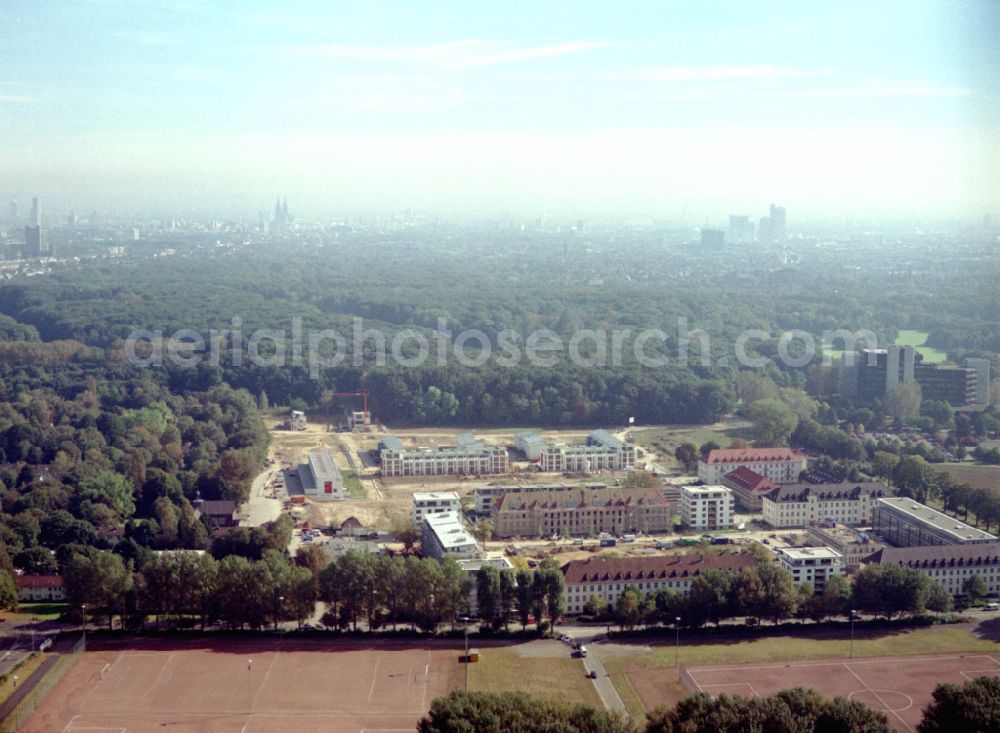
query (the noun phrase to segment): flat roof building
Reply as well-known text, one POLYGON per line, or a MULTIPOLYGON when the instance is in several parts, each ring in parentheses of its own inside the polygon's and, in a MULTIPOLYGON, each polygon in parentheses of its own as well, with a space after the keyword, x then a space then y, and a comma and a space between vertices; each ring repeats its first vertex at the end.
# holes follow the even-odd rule
POLYGON ((309 451, 307 463, 299 465, 298 473, 305 496, 316 501, 328 501, 348 498, 348 493, 342 476, 334 461, 333 452, 326 450, 309 451))
POLYGON ((780 548, 775 551, 780 565, 789 571, 796 585, 807 583, 811 584, 816 595, 821 594, 826 586, 826 582, 831 576, 844 574, 844 565, 842 555, 830 547, 810 547, 808 548, 780 548))
POLYGON ((426 515, 448 512, 461 513, 461 506, 459 496, 456 492, 418 492, 413 495, 411 510, 411 518, 418 527, 426 515))
POLYGON ((598 470, 625 470, 634 468, 636 457, 635 447, 622 441, 604 430, 594 430, 588 436, 586 443, 573 445, 557 444, 544 446, 540 451, 539 464, 542 471, 551 472, 586 472, 598 470))
POLYGON ((698 531, 731 529, 732 525, 735 501, 733 491, 723 486, 683 486, 681 490, 681 502, 680 513, 682 524, 690 530, 698 531))
POLYGON ((987 543, 998 541, 997 537, 909 498, 886 498, 877 500, 874 507, 873 531, 889 543, 898 547, 987 543))
POLYGON ((844 526, 840 524, 832 525, 820 525, 807 526, 806 533, 809 541, 819 547, 826 546, 840 553, 843 558, 845 568, 850 569, 859 567, 866 559, 879 550, 883 549, 884 545, 876 540, 872 532, 844 526))
POLYGON ((503 474, 509 472, 509 461, 506 448, 499 446, 487 446, 469 433, 457 435, 456 446, 433 449, 406 449, 398 438, 387 436, 380 442, 380 463, 382 475, 388 477, 443 475, 478 475, 503 474))
POLYGON ((425 555, 439 559, 446 557, 451 557, 455 559, 468 558, 477 558, 482 556, 482 550, 475 538, 465 527, 457 513, 453 512, 429 514, 422 519, 422 547, 425 555))

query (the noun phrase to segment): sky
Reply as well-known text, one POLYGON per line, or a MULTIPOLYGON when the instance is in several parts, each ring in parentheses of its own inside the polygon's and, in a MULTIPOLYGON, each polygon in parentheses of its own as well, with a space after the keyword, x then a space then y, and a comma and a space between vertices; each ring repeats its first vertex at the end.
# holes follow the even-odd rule
POLYGON ((408 208, 441 214, 518 212, 677 217, 684 213, 717 222, 730 212, 762 216, 772 201, 803 217, 970 216, 1000 212, 1000 6, 995 0, 791 2, 628 2, 307 2, 96 0, 0 0, 0 195, 27 208, 31 195, 41 195, 47 212, 106 210, 249 215, 272 208, 275 195, 287 196, 294 214, 319 217, 408 208))

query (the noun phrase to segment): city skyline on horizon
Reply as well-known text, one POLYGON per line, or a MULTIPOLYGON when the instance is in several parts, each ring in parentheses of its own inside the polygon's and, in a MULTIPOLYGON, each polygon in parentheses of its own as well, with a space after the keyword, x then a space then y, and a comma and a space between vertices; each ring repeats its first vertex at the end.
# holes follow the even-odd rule
POLYGON ((756 219, 771 201, 780 202, 801 219, 898 218, 913 215, 978 219, 999 209, 1000 64, 990 40, 1000 31, 1000 10, 988 2, 808 5, 780 1, 748 6, 633 3, 616 11, 587 5, 469 9, 438 1, 415 10, 400 3, 336 10, 311 2, 288 12, 267 1, 227 9, 196 2, 168 5, 87 0, 42 6, 16 0, 7 7, 0 37, 7 50, 0 65, 0 132, 10 143, 0 153, 0 169, 18 172, 16 187, 0 191, 7 200, 41 196, 57 210, 190 211, 242 217, 269 210, 276 189, 295 201, 297 212, 309 217, 410 209, 451 215, 547 212, 554 216, 678 218, 685 209, 694 220, 744 213, 756 219))

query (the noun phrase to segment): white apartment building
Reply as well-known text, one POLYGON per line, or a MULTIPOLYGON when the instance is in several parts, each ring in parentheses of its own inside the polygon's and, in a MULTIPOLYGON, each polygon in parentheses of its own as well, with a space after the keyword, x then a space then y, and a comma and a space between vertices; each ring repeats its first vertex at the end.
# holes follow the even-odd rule
POLYGON ((740 466, 744 466, 778 484, 785 484, 797 482, 802 471, 806 470, 807 462, 805 454, 790 448, 748 448, 744 449, 714 449, 698 461, 698 479, 705 484, 719 484, 724 476, 740 466))
POLYGON ((694 578, 704 570, 712 569, 735 573, 755 565, 756 561, 752 555, 735 553, 720 555, 681 555, 677 554, 639 557, 620 557, 605 559, 593 557, 583 561, 571 561, 563 567, 567 591, 567 614, 581 614, 591 596, 596 595, 606 604, 613 604, 627 588, 634 587, 643 595, 654 593, 662 588, 670 588, 686 595, 694 578))
POLYGON ((499 446, 488 446, 476 440, 465 440, 463 435, 455 447, 444 447, 436 449, 406 449, 395 436, 388 436, 382 440, 380 448, 380 464, 382 475, 386 477, 397 477, 443 475, 478 475, 503 474, 509 472, 509 460, 506 448, 499 446))
POLYGON ((466 528, 462 522, 459 514, 451 512, 424 515, 422 522, 422 548, 425 555, 439 559, 447 557, 458 559, 478 558, 483 556, 482 549, 474 537, 466 528))
POLYGON ((732 490, 723 486, 683 486, 681 490, 681 521, 688 529, 696 531, 723 530, 732 528, 735 505, 735 498, 732 490))
POLYGON ((908 547, 885 547, 868 558, 867 562, 885 565, 894 564, 914 569, 936 582, 940 583, 951 593, 956 596, 963 593, 963 584, 975 574, 984 579, 989 595, 1000 595, 1000 541, 986 544, 967 544, 908 547))
POLYGON ((811 547, 809 548, 780 548, 775 551, 780 564, 784 568, 789 571, 795 584, 810 583, 817 595, 823 592, 827 579, 835 575, 844 575, 843 557, 836 551, 828 547, 811 547))
POLYGON ((456 492, 418 492, 413 495, 411 510, 411 518, 418 528, 426 515, 448 512, 461 513, 461 506, 459 497, 456 492))
POLYGON ((892 492, 879 482, 861 483, 845 482, 838 484, 820 484, 816 485, 798 484, 779 486, 762 497, 762 519, 774 528, 803 527, 813 523, 829 522, 853 526, 871 526, 875 502, 882 497, 892 496, 892 492))
POLYGON ((627 470, 635 467, 636 453, 635 447, 620 440, 604 430, 594 430, 589 435, 585 444, 567 445, 563 444, 547 445, 540 450, 539 461, 541 470, 547 472, 586 472, 600 470, 627 470))

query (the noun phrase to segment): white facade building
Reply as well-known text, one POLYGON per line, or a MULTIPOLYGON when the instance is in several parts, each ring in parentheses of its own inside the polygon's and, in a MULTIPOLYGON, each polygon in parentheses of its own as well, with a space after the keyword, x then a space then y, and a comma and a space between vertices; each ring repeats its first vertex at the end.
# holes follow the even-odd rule
POLYGON ((923 574, 931 580, 940 583, 955 597, 964 593, 963 587, 970 577, 977 575, 984 580, 989 595, 1000 595, 1000 541, 987 544, 943 545, 898 548, 886 547, 867 558, 867 562, 885 565, 894 564, 913 569, 923 574))
POLYGON ((588 436, 586 443, 570 445, 560 444, 544 446, 540 453, 539 461, 541 470, 547 472, 586 472, 600 470, 627 470, 635 467, 636 455, 635 447, 620 440, 604 430, 594 430, 588 436))
POLYGON ((841 554, 829 547, 812 547, 810 548, 781 548, 776 550, 776 554, 781 566, 790 572, 795 584, 810 583, 817 595, 822 593, 828 579, 835 575, 844 575, 844 569, 843 558, 841 554))
POLYGON ((719 484, 724 476, 740 466, 745 466, 756 473, 769 479, 776 484, 783 484, 799 482, 799 475, 807 468, 807 459, 804 453, 788 448, 748 448, 744 449, 718 449, 710 451, 707 455, 699 460, 698 469, 698 479, 705 484, 719 484))
POLYGON ((488 446, 478 441, 465 439, 461 435, 457 447, 407 450, 395 436, 388 436, 382 440, 380 452, 380 464, 382 475, 388 477, 444 475, 478 475, 503 474, 509 472, 509 460, 506 448, 499 446, 488 446))
POLYGON ((594 557, 581 561, 570 561, 563 568, 567 591, 567 614, 582 614, 588 601, 594 594, 603 600, 604 605, 615 603, 625 589, 633 587, 643 595, 654 593, 662 588, 668 588, 684 594, 688 592, 695 577, 703 571, 711 569, 737 573, 756 564, 756 559, 752 555, 735 553, 722 555, 682 555, 676 554, 640 557, 619 557, 606 559, 594 557))
POLYGON ((426 515, 448 512, 461 513, 460 499, 456 492, 418 492, 413 495, 411 511, 411 518, 418 528, 426 515))
POLYGON ((879 482, 853 483, 846 482, 838 484, 819 484, 814 486, 803 484, 779 486, 762 496, 762 519, 773 528, 803 527, 813 523, 829 522, 853 526, 872 526, 874 502, 883 497, 892 496, 892 492, 879 482))
POLYGON ((439 559, 450 557, 457 560, 483 557, 482 548, 461 521, 460 515, 454 512, 428 514, 422 520, 422 548, 425 555, 439 559))
POLYGON ((348 498, 348 493, 342 476, 334 461, 332 451, 309 451, 307 464, 300 464, 298 473, 305 496, 316 501, 328 501, 348 498))
POLYGON ((731 529, 735 505, 735 498, 732 490, 723 486, 683 486, 681 490, 681 521, 688 529, 698 531, 731 529))

